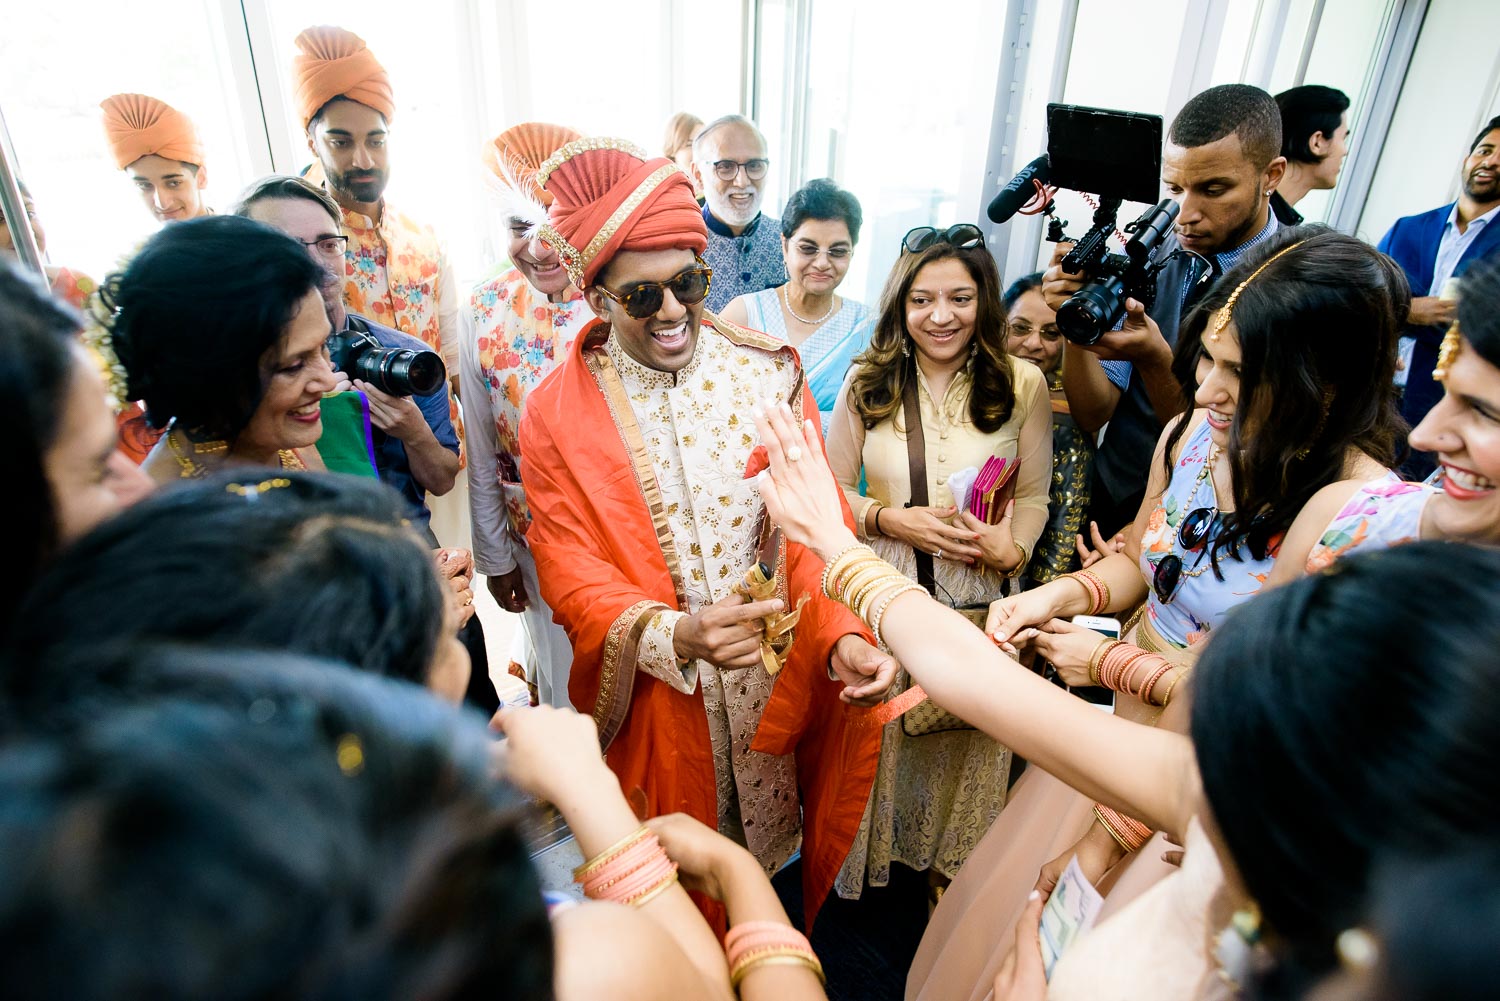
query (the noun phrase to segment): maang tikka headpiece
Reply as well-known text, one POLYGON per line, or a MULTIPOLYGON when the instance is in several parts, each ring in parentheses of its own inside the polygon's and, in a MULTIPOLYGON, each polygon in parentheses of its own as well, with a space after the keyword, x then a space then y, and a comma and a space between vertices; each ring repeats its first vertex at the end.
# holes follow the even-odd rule
POLYGON ((1253 281, 1272 263, 1280 257, 1299 246, 1306 241, 1298 241, 1272 255, 1237 286, 1223 306, 1216 310, 1212 328, 1209 334, 1209 340, 1217 341, 1221 333, 1231 320, 1233 310, 1242 292, 1253 281))

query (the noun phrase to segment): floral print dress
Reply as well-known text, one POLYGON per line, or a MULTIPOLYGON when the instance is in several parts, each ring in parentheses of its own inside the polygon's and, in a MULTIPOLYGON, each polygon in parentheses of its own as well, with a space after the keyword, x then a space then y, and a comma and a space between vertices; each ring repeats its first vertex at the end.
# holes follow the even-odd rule
POLYGON ((1389 475, 1361 486, 1333 519, 1309 554, 1306 565, 1307 573, 1323 571, 1336 560, 1356 551, 1373 548, 1387 548, 1419 540, 1421 515, 1428 501, 1439 492, 1438 487, 1398 480, 1389 475))

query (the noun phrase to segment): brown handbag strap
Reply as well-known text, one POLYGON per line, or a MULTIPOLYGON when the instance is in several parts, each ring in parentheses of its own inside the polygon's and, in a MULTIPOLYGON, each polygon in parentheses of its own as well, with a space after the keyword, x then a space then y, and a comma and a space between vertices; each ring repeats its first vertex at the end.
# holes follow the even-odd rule
MULTIPOLYGON (((925 439, 918 401, 915 370, 907 380, 903 392, 903 412, 906 429, 910 487, 910 499, 906 507, 926 507, 929 503, 926 470, 925 439)), ((936 595, 936 586, 932 554, 914 548, 918 582, 931 594, 936 595)))

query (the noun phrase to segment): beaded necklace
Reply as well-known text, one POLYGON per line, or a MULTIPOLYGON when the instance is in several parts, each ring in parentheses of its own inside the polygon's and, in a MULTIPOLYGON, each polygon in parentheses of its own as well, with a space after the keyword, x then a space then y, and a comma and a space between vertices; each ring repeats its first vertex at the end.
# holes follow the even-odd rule
POLYGON ((838 304, 837 296, 832 297, 829 308, 822 317, 815 319, 804 318, 795 312, 790 305, 789 296, 787 292, 787 286, 783 285, 781 291, 784 304, 788 313, 802 323, 812 326, 817 326, 828 320, 838 304))
MULTIPOLYGON (((1189 506, 1196 499, 1204 481, 1210 477, 1215 463, 1220 453, 1220 447, 1216 443, 1210 447, 1209 453, 1195 480, 1193 488, 1188 498, 1189 506)), ((1212 563, 1206 566, 1200 566, 1203 554, 1207 553, 1212 538, 1205 538, 1202 544, 1204 548, 1192 570, 1182 570, 1181 579, 1195 578, 1212 569, 1212 563)), ((1214 495, 1216 516, 1217 518, 1217 494, 1215 489, 1214 495)), ((1184 518, 1193 510, 1190 506, 1184 513, 1184 518)))

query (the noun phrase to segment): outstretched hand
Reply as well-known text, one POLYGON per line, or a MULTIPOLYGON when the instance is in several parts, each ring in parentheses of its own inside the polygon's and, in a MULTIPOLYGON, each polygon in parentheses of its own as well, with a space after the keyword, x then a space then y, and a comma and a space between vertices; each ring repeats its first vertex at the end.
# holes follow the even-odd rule
POLYGON ((756 477, 769 516, 782 530, 788 540, 806 546, 826 561, 857 540, 844 522, 839 487, 827 464, 815 422, 807 419, 799 429, 789 406, 768 401, 755 409, 754 420, 767 453, 769 466, 756 477))

